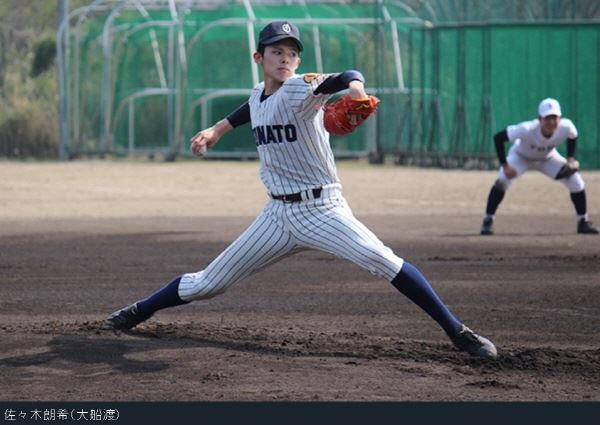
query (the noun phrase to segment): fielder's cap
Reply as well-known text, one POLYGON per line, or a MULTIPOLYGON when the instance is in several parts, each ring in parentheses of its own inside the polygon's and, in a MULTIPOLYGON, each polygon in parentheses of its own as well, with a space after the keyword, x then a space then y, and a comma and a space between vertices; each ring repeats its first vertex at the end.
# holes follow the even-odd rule
POLYGON ((293 24, 287 21, 275 21, 270 23, 262 29, 259 35, 259 45, 270 45, 284 39, 290 38, 294 40, 298 47, 299 51, 303 51, 303 46, 300 40, 298 28, 293 24))
POLYGON ((558 101, 552 98, 546 98, 540 102, 538 109, 538 115, 543 118, 552 115, 561 116, 561 109, 560 105, 558 101))

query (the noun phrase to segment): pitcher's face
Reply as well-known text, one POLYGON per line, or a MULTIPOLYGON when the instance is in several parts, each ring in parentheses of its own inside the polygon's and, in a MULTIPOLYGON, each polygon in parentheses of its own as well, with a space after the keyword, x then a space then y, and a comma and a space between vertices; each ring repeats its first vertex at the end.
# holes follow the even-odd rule
POLYGON ((282 42, 271 45, 265 47, 264 55, 255 54, 255 61, 262 65, 264 75, 265 79, 269 78, 282 83, 294 75, 300 64, 300 58, 298 49, 296 43, 291 40, 283 40, 282 42))

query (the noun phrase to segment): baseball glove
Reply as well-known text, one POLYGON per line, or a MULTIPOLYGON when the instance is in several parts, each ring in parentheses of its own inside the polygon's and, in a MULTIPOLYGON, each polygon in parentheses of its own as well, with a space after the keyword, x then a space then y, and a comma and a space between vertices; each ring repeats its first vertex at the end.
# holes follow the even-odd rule
POLYGON ((330 133, 338 136, 342 136, 351 133, 367 119, 371 115, 375 112, 380 101, 377 97, 371 96, 360 99, 352 99, 349 95, 345 95, 337 100, 325 106, 324 111, 324 121, 325 129, 330 133))
POLYGON ((575 173, 579 171, 579 162, 575 160, 573 161, 567 161, 560 169, 555 178, 556 179, 568 178, 569 177, 575 173))

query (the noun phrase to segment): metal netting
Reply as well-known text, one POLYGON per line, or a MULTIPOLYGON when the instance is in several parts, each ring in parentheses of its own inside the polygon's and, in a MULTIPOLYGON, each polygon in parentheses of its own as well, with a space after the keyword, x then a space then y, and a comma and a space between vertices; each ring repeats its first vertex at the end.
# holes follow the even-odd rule
MULTIPOLYGON (((59 52, 61 75, 61 152, 64 157, 85 154, 163 154, 169 157, 188 153, 187 140, 200 129, 221 118, 246 100, 252 88, 262 77, 252 58, 259 30, 271 20, 289 19, 298 25, 305 47, 299 72, 334 72, 357 68, 366 76, 368 90, 383 99, 377 115, 351 136, 331 139, 337 156, 370 154, 375 161, 393 153, 398 162, 445 166, 480 167, 494 166, 492 134, 506 125, 535 117, 537 103, 546 96, 556 97, 580 131, 578 156, 585 166, 600 168, 600 158, 598 118, 600 97, 598 66, 599 56, 599 9, 595 2, 582 0, 470 0, 254 1, 96 0, 86 7, 72 11, 59 30, 59 52)), ((219 157, 250 157, 256 154, 250 131, 243 127, 228 134, 208 155, 219 157)))
POLYGON ((556 97, 561 103, 564 115, 574 121, 580 133, 577 154, 588 167, 600 168, 599 130, 597 117, 600 113, 600 90, 598 69, 599 59, 599 28, 597 24, 576 24, 541 23, 537 24, 506 24, 440 25, 429 28, 414 28, 409 31, 410 53, 408 86, 412 88, 405 111, 408 123, 398 146, 400 160, 451 166, 470 166, 477 167, 496 164, 492 139, 493 133, 511 124, 537 117, 537 104, 545 97, 556 97))

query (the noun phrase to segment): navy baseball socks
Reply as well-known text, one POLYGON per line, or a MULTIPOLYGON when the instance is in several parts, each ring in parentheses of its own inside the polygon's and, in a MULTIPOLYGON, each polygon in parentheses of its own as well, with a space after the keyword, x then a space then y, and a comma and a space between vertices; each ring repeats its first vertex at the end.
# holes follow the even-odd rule
POLYGON ((111 314, 105 321, 102 328, 108 330, 125 330, 130 329, 141 323, 149 318, 157 311, 168 307, 172 307, 188 303, 180 298, 178 294, 178 289, 181 276, 179 276, 164 287, 148 297, 123 308, 111 314))
MULTIPOLYGON (((439 298, 429 283, 420 271, 409 263, 405 261, 401 270, 391 282, 398 290, 421 308, 435 320, 443 329, 457 348, 474 356, 490 358, 496 357, 497 353, 495 346, 492 342, 476 334, 455 318, 445 305, 439 298)), ((188 303, 180 298, 178 294, 178 288, 181 277, 178 277, 164 287, 148 297, 112 313, 105 321, 102 328, 109 330, 128 330, 148 319, 157 311, 165 308, 172 307, 188 303)))
POLYGON ((577 232, 580 234, 598 234, 599 232, 597 228, 592 225, 592 224, 588 219, 587 213, 586 196, 585 190, 581 190, 583 191, 569 194, 575 208, 578 218, 577 232))
POLYGON ((422 309, 440 325, 457 348, 474 356, 486 358, 495 358, 497 355, 497 350, 493 343, 487 339, 476 334, 457 319, 453 315, 437 295, 423 274, 415 267, 405 260, 401 270, 391 282, 401 293, 407 297, 422 309))
MULTIPOLYGON (((587 213, 586 196, 585 190, 574 193, 570 193, 570 197, 576 211, 577 217, 577 233, 582 234, 600 234, 599 230, 589 221, 587 213)), ((480 235, 493 235, 494 233, 493 226, 494 216, 497 209, 504 197, 505 193, 494 185, 491 189, 488 198, 486 208, 486 214, 483 220, 480 231, 480 235)))
POLYGON ((499 205, 502 201, 506 192, 498 188, 496 184, 494 184, 491 189, 488 198, 486 206, 486 216, 484 217, 480 231, 480 235, 493 235, 493 223, 494 215, 499 205))

